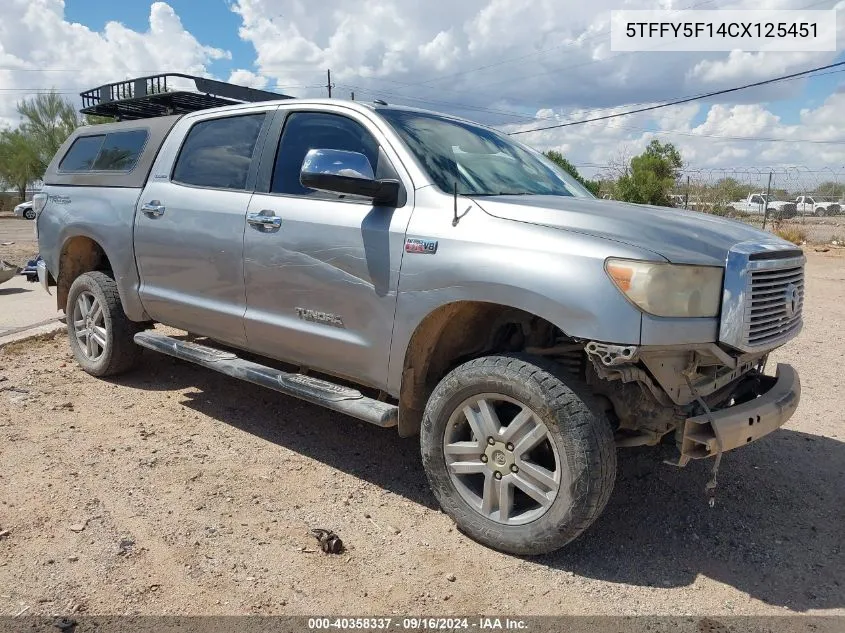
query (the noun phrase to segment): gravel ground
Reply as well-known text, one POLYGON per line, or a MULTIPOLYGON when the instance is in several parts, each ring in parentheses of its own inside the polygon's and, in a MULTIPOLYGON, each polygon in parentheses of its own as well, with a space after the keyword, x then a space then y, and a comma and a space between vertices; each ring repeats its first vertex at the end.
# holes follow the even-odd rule
POLYGON ((845 348, 845 259, 839 251, 810 252, 805 332, 773 356, 798 366, 805 392, 797 414, 783 430, 724 457, 715 509, 707 506, 704 493, 710 463, 694 463, 682 471, 661 462, 672 453, 647 448, 622 450, 616 489, 606 511, 590 531, 559 554, 526 560, 491 551, 465 538, 437 508, 422 475, 418 442, 161 355, 147 354, 140 370, 114 380, 96 380, 76 368, 63 337, 5 347, 0 357, 0 615, 72 613, 121 614, 578 614, 773 615, 787 613, 845 614, 845 434, 841 363, 845 348), (343 555, 322 554, 308 528, 334 528, 348 548, 343 555))
POLYGON ((26 262, 38 253, 38 245, 34 235, 34 225, 32 221, 26 220, 9 215, 0 215, 0 258, 20 267, 24 266, 26 262))

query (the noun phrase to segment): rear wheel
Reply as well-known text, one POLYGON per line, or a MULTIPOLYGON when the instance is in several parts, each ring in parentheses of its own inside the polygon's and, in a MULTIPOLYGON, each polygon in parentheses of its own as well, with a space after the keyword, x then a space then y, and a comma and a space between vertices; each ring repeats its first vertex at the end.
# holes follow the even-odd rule
POLYGON ((31 208, 24 210, 24 217, 29 220, 34 220, 36 216, 35 210, 31 208))
POLYGON ((142 325, 129 320, 123 311, 115 280, 101 272, 90 272, 79 276, 73 283, 69 291, 66 312, 70 347, 78 363, 87 373, 97 376, 115 375, 126 371, 136 365, 141 353, 141 348, 134 344, 133 335, 142 329, 142 325))
POLYGON ((481 543, 512 554, 539 554, 556 550, 576 538, 600 515, 611 493, 615 477, 616 453, 610 425, 588 392, 577 381, 558 373, 558 368, 542 360, 525 357, 493 356, 471 361, 455 369, 442 380, 429 399, 424 418, 421 441, 424 466, 436 498, 462 531, 481 543))

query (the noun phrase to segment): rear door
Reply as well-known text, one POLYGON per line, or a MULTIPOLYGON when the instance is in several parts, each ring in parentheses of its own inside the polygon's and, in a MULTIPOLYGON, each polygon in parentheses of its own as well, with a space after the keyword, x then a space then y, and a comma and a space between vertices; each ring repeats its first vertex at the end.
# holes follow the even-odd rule
POLYGON ((271 219, 265 224, 248 224, 245 235, 246 333, 251 350, 336 375, 354 377, 357 381, 380 387, 386 379, 401 260, 406 231, 412 208, 413 187, 396 154, 378 128, 358 111, 339 107, 277 113, 277 127, 282 127, 281 136, 271 135, 265 148, 258 188, 250 203, 249 214, 271 219), (377 178, 398 178, 403 186, 403 200, 398 208, 374 206, 371 200, 315 191, 300 185, 300 169, 307 151, 318 148, 353 151, 366 155, 377 178))
POLYGON ((154 320, 238 346, 246 343, 243 320, 246 303, 243 273, 243 241, 245 217, 254 186, 258 158, 275 107, 262 106, 221 113, 189 115, 179 122, 162 149, 139 201, 135 227, 135 251, 141 280, 140 297, 146 311, 154 320))

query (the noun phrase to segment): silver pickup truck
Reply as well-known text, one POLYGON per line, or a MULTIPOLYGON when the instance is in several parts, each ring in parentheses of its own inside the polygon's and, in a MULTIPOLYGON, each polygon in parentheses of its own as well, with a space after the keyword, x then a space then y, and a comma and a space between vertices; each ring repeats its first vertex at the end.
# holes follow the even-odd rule
POLYGON ((134 367, 146 347, 399 432, 403 436, 420 436, 423 467, 440 505, 466 534, 491 547, 517 554, 547 553, 574 540, 601 514, 614 486, 617 447, 674 443, 678 466, 744 446, 784 425, 799 404, 800 384, 794 368, 780 363, 772 374, 765 373, 767 355, 801 331, 805 257, 795 246, 747 225, 705 214, 596 199, 541 155, 492 129, 446 115, 377 103, 282 99, 79 128, 51 162, 35 204, 41 253, 40 280, 67 315, 69 344, 81 368, 97 377, 117 374, 134 367), (156 323, 186 331, 186 336, 165 336, 156 323))

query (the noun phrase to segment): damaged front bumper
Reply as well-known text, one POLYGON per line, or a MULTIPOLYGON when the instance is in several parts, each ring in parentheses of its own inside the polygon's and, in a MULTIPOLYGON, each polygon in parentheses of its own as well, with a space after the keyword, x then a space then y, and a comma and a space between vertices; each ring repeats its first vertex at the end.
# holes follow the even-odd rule
POLYGON ((787 364, 778 364, 775 377, 762 377, 762 393, 748 402, 685 419, 680 446, 680 460, 678 465, 683 466, 691 459, 702 459, 743 446, 768 434, 780 427, 788 421, 798 406, 801 390, 799 377, 794 368, 787 364))

